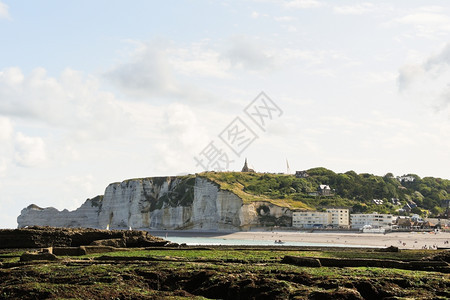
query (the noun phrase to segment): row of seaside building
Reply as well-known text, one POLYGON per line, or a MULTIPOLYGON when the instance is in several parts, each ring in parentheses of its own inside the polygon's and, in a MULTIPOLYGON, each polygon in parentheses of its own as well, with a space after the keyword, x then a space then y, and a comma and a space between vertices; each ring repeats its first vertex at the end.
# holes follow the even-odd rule
MULTIPOLYGON (((398 217, 391 214, 369 213, 350 213, 350 210, 346 208, 328 208, 325 212, 311 211, 294 211, 292 215, 292 226, 296 228, 334 228, 357 229, 365 228, 368 226, 375 228, 386 228, 384 229, 402 228, 403 224, 407 224, 409 221, 409 230, 415 224, 423 224, 428 223, 416 215, 409 217, 398 217)), ((429 227, 434 224, 428 224, 429 227)))

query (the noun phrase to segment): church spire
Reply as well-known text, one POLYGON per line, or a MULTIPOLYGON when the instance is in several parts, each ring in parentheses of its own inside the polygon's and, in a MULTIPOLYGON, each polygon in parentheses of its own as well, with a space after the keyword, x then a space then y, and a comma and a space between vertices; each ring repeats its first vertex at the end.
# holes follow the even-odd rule
POLYGON ((245 158, 245 162, 243 167, 241 171, 242 172, 256 172, 252 169, 251 169, 248 167, 247 158, 245 158))

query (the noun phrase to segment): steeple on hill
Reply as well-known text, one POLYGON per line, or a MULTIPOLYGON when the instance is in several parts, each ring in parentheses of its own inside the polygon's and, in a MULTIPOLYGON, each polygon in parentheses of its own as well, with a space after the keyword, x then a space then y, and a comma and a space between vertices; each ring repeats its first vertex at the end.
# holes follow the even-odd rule
POLYGON ((254 173, 256 172, 252 169, 248 167, 247 159, 246 157, 244 165, 241 171, 242 172, 250 172, 254 173))

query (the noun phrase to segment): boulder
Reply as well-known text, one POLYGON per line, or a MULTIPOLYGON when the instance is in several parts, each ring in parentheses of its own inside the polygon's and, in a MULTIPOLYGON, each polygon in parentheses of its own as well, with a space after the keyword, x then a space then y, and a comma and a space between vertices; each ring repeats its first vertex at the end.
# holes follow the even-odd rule
POLYGON ((26 252, 21 255, 20 260, 21 262, 36 261, 56 261, 60 259, 55 255, 51 253, 46 252, 42 252, 36 253, 26 252))
POLYGON ((125 239, 121 238, 117 238, 115 239, 111 239, 97 240, 91 243, 92 246, 108 246, 118 248, 124 248, 127 246, 126 243, 125 239))
POLYGON ((283 263, 292 264, 299 266, 312 267, 321 267, 322 265, 319 259, 316 258, 304 257, 289 256, 285 256, 282 261, 283 263))

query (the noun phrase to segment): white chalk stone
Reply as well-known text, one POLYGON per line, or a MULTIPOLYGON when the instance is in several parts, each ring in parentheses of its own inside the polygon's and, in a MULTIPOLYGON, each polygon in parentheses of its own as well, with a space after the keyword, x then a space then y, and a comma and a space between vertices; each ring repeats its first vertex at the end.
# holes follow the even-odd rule
POLYGON ((219 189, 218 185, 202 177, 196 177, 191 186, 182 177, 161 177, 127 180, 120 183, 112 183, 106 188, 104 196, 87 200, 81 207, 74 211, 59 211, 54 208, 40 208, 35 205, 31 205, 23 210, 17 220, 20 228, 33 225, 63 227, 88 227, 106 229, 183 229, 206 230, 238 230, 261 226, 258 211, 262 205, 269 208, 269 215, 276 217, 291 216, 291 210, 265 202, 255 202, 245 205, 240 198, 232 192, 219 189))

